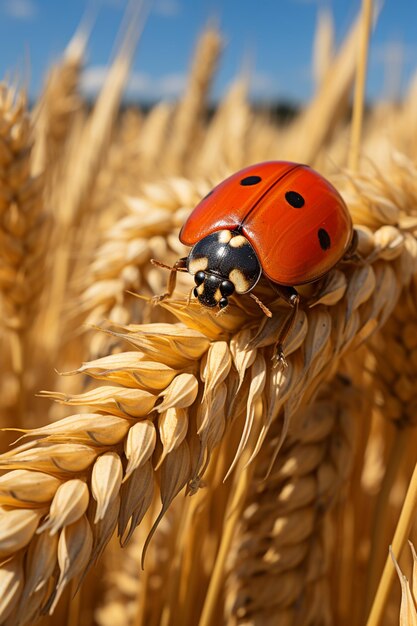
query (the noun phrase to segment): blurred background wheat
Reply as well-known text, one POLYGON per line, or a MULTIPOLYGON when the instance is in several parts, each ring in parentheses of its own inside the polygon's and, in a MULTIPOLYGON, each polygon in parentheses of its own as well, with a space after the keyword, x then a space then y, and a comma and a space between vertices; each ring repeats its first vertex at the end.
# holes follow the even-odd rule
MULTIPOLYGON (((366 0, 343 39, 335 46, 335 28, 330 11, 319 11, 311 53, 315 92, 300 108, 255 102, 250 98, 251 66, 247 63, 213 106, 211 91, 226 43, 219 20, 213 18, 198 35, 185 86, 176 100, 162 98, 154 104, 126 104, 123 95, 151 6, 132 1, 127 7, 110 65, 93 100, 81 91, 96 12, 91 5, 60 59, 52 64, 34 101, 29 103, 24 82, 8 78, 0 85, 0 277, 1 337, 0 420, 0 624, 127 626, 328 626, 417 624, 417 571, 415 514, 417 510, 416 438, 417 412, 417 96, 415 77, 400 93, 397 88, 398 55, 391 54, 391 95, 366 106, 364 94, 372 2, 366 0), (294 160, 311 164, 339 187, 347 202, 358 232, 360 260, 334 269, 315 289, 305 291, 308 307, 300 313, 285 350, 289 366, 283 371, 271 367, 270 354, 286 312, 285 305, 268 301, 268 287, 259 287, 275 316, 267 322, 252 301, 234 301, 228 314, 215 319, 188 300, 190 277, 180 277, 174 299, 152 308, 150 298, 165 291, 166 275, 149 262, 152 257, 170 264, 185 253, 177 232, 193 207, 219 181, 245 165, 272 159, 294 160)), ((21 0, 3 5, 21 16, 36 5, 21 0)), ((177 3, 158 3, 169 13, 177 3)))

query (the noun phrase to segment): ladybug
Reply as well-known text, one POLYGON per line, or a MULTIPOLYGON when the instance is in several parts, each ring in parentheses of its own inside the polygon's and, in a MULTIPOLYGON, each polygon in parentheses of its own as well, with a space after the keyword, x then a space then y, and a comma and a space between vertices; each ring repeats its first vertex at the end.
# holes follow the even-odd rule
POLYGON ((342 258, 352 256, 357 243, 349 211, 340 194, 327 180, 307 165, 281 161, 271 161, 250 166, 227 178, 206 195, 194 209, 182 228, 179 237, 182 243, 191 247, 190 255, 181 259, 172 267, 153 261, 157 265, 171 270, 167 292, 153 301, 159 301, 171 295, 174 289, 177 271, 186 271, 194 276, 195 286, 192 293, 204 307, 226 309, 232 294, 249 294, 269 317, 273 314, 252 292, 262 275, 266 278, 277 293, 294 308, 281 332, 277 346, 279 359, 283 360, 282 344, 294 322, 301 298, 295 287, 318 280, 333 268, 342 258))

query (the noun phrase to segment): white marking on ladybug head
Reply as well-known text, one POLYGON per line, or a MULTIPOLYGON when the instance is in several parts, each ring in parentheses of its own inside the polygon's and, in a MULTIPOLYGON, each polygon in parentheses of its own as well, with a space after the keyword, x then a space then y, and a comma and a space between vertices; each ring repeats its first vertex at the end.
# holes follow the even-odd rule
POLYGON ((193 275, 195 274, 199 271, 203 271, 207 269, 208 265, 208 258, 206 257, 202 257, 198 258, 194 258, 189 261, 188 269, 190 274, 193 275))
POLYGON ((222 230, 218 232, 218 239, 219 243, 227 244, 232 238, 232 233, 228 230, 222 230))
POLYGON ((233 237, 230 242, 230 246, 234 248, 240 248, 248 244, 247 240, 244 236, 240 235, 236 235, 238 236, 233 237))
POLYGON ((242 271, 236 268, 231 271, 229 275, 229 279, 234 285, 237 293, 244 293, 251 289, 251 284, 244 275, 242 271))

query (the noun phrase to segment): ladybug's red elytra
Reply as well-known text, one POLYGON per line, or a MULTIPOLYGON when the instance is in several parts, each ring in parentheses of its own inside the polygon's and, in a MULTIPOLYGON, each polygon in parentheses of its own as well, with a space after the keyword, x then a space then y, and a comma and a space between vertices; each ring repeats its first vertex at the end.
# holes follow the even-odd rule
MULTIPOLYGON (((170 267, 158 262, 153 263, 171 270, 167 293, 154 299, 159 301, 170 296, 174 290, 176 271, 188 271, 194 278, 196 285, 192 293, 204 307, 224 309, 228 304, 228 299, 233 293, 244 294, 252 292, 262 274, 268 279, 277 293, 293 306, 293 311, 283 328, 277 345, 279 358, 283 359, 282 344, 294 322, 300 299, 295 287, 317 280, 334 267, 342 258, 351 254, 355 246, 354 230, 349 212, 340 194, 327 180, 308 166, 284 161, 271 161, 250 166, 232 175, 207 194, 194 209, 182 228, 179 237, 182 243, 192 247, 189 255, 170 267)), ((249 294, 270 317, 270 312, 254 294, 249 294)))

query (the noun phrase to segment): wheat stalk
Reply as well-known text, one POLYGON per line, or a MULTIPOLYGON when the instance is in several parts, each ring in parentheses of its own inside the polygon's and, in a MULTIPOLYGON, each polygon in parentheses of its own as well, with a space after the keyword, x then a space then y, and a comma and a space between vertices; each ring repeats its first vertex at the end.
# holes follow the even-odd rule
POLYGON ((348 160, 349 166, 353 171, 358 169, 362 132, 364 110, 367 67, 368 54, 370 34, 373 16, 373 0, 363 0, 362 5, 361 28, 361 35, 359 45, 358 61, 357 65, 354 98, 352 121, 351 142, 349 156, 348 160))

